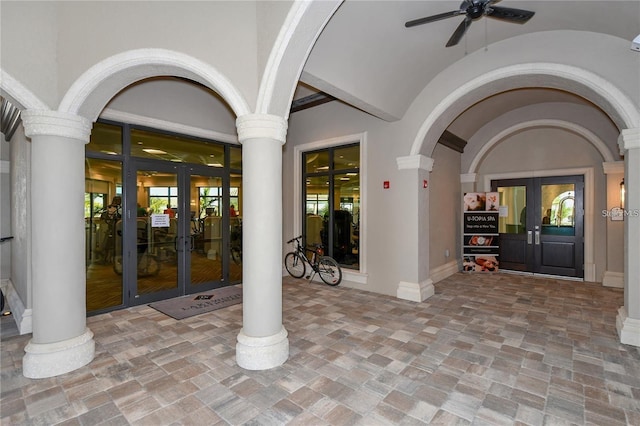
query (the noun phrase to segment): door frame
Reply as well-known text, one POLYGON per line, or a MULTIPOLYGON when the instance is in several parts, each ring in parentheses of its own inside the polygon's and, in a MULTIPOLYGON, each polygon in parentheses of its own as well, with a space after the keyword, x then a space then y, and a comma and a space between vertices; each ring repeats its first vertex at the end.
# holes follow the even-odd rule
MULTIPOLYGON (((228 169, 218 169, 203 165, 185 164, 182 167, 182 180, 188 196, 184 196, 182 208, 186 211, 190 211, 190 200, 195 197, 198 198, 201 194, 191 194, 191 178, 193 175, 219 178, 222 180, 223 192, 221 206, 221 250, 219 255, 221 259, 222 275, 220 281, 210 281, 198 287, 193 286, 190 256, 184 258, 183 282, 184 286, 180 287, 182 295, 193 294, 229 285, 231 285, 229 277, 230 273, 229 267, 230 255, 230 233, 229 226, 230 220, 229 216, 230 196, 229 190, 230 186, 230 174, 228 169)), ((185 229, 185 235, 188 230, 185 229)))
POLYGON ((490 191, 492 180, 545 177, 559 176, 582 175, 584 176, 584 251, 584 281, 592 282, 596 282, 596 271, 594 257, 595 250, 594 243, 595 207, 594 172, 594 168, 570 168, 566 169, 561 169, 530 171, 508 172, 489 174, 483 176, 485 190, 490 191))
MULTIPOLYGON (((131 255, 127 261, 123 261, 123 285, 125 306, 133 306, 185 295, 189 294, 194 289, 191 282, 191 270, 189 249, 191 241, 190 199, 194 196, 190 192, 190 175, 208 175, 221 178, 224 186, 229 187, 229 171, 224 169, 212 169, 206 166, 170 162, 161 160, 142 158, 131 158, 126 168, 125 184, 128 188, 123 197, 123 253, 135 253, 137 246, 137 242, 135 238, 135 222, 137 218, 137 170, 155 169, 165 172, 172 171, 176 176, 176 184, 179 196, 178 207, 180 212, 190 212, 180 214, 178 225, 178 232, 183 238, 177 243, 183 246, 177 253, 178 272, 176 288, 141 295, 137 295, 137 269, 134 265, 131 255)), ((220 255, 223 260, 221 282, 213 281, 197 290, 205 291, 225 285, 228 281, 229 269, 227 256, 224 248, 228 246, 229 235, 228 226, 229 220, 227 215, 222 215, 222 244, 223 249, 220 255)), ((229 191, 223 191, 223 208, 229 204, 229 191)))

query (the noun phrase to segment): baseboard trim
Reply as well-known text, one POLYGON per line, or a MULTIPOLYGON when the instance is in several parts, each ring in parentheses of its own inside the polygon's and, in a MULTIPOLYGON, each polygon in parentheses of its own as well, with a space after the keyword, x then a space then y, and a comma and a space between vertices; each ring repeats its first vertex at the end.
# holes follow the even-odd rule
POLYGON ((420 283, 400 282, 397 289, 397 298, 417 302, 422 302, 436 293, 431 279, 429 279, 420 283))
POLYGON ((430 278, 433 283, 436 283, 462 270, 461 260, 454 260, 447 263, 432 269, 430 278))
POLYGON ((640 347, 640 320, 631 318, 629 318, 625 306, 619 308, 617 317, 616 318, 616 327, 621 343, 638 347, 640 347))
POLYGON ((605 271, 603 278, 602 285, 605 287, 624 288, 624 273, 618 272, 605 271))
POLYGON ((32 309, 27 309, 17 292, 11 280, 7 279, 2 281, 2 290, 5 295, 6 302, 10 309, 20 335, 27 334, 32 332, 32 309))

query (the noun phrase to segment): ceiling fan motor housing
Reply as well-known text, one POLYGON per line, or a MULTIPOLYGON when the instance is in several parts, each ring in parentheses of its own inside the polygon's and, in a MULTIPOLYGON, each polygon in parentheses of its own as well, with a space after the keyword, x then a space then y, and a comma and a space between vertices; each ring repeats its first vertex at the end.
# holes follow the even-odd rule
MULTIPOLYGON (((466 13, 468 17, 474 20, 480 18, 484 14, 486 2, 483 1, 473 0, 466 9, 466 13)), ((464 2, 463 5, 464 7, 464 2)))

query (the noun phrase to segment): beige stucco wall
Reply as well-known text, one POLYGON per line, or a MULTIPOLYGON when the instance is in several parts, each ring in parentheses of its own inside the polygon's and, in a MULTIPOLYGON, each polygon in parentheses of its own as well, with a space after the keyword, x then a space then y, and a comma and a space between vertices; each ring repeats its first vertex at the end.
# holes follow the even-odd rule
POLYGON ((462 194, 460 184, 460 158, 461 154, 442 145, 437 145, 433 152, 434 166, 429 178, 430 196, 429 222, 430 230, 430 257, 429 262, 431 270, 461 258, 461 225, 462 221, 461 210, 461 200, 462 194), (449 257, 444 253, 448 249, 449 257))
POLYGON ((255 105, 263 67, 291 2, 277 2, 271 5, 246 1, 176 2, 118 2, 106 1, 84 2, 37 2, 2 2, 1 26, 2 67, 52 108, 56 108, 70 87, 86 70, 108 57, 129 50, 145 48, 159 48, 178 51, 213 65, 235 85, 250 104, 255 105))

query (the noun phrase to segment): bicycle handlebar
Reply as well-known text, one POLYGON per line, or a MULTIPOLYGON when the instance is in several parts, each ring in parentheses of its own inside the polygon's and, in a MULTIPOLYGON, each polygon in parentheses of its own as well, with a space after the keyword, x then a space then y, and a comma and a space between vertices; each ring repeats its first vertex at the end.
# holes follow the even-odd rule
POLYGON ((289 244, 297 240, 302 238, 302 235, 298 236, 300 237, 295 237, 288 241, 287 240, 287 244, 289 244))

